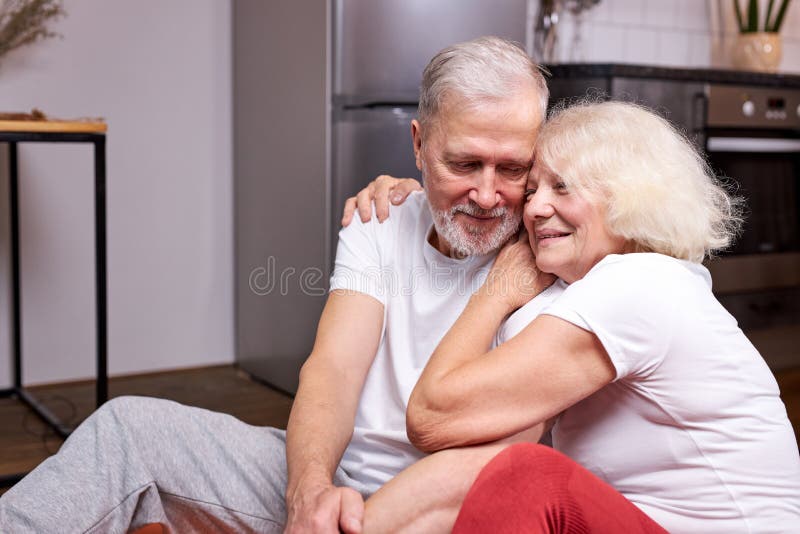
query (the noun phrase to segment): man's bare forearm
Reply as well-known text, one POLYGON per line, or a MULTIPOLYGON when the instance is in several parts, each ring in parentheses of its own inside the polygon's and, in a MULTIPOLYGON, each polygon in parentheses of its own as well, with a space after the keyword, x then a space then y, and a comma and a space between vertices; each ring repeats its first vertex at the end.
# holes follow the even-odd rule
POLYGON ((288 475, 287 499, 304 483, 331 483, 335 470, 352 434, 359 392, 347 386, 348 378, 345 373, 324 361, 316 360, 312 356, 301 371, 300 384, 292 409, 287 429, 287 453, 288 475))
POLYGON ((314 347, 300 374, 300 382, 287 429, 287 460, 288 476, 286 496, 287 512, 286 532, 293 534, 312 532, 359 532, 363 514, 363 499, 354 489, 333 487, 333 474, 352 434, 359 397, 377 350, 383 322, 383 305, 372 297, 357 292, 331 291, 321 316, 314 347))

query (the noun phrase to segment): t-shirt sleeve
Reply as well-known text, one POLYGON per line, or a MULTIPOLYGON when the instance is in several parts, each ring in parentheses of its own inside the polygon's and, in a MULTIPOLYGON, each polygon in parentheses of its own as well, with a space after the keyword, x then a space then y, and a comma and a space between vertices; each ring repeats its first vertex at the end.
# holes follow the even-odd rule
POLYGON ((674 297, 670 291, 671 273, 647 262, 629 260, 623 255, 611 259, 607 258, 597 265, 582 279, 571 284, 557 300, 541 313, 558 317, 596 335, 607 352, 616 370, 616 380, 630 376, 647 376, 660 365, 668 351, 676 321, 677 308, 674 297))
POLYGON ((502 324, 495 335, 492 347, 495 347, 509 340, 518 334, 534 320, 546 308, 561 295, 566 287, 566 283, 558 279, 554 284, 547 288, 522 307, 510 315, 502 324))
POLYGON ((384 250, 389 245, 391 224, 377 225, 374 213, 371 221, 363 224, 359 217, 355 216, 349 226, 342 228, 339 234, 334 270, 330 282, 330 291, 337 290, 346 290, 367 294, 386 305, 385 279, 387 273, 383 272, 385 263, 384 250))

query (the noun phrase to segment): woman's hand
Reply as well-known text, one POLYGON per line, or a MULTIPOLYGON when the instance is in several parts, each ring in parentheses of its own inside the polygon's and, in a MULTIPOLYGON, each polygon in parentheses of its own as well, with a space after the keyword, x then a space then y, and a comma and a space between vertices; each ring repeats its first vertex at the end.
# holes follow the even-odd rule
POLYGON ((362 222, 368 222, 371 218, 373 200, 375 203, 375 211, 379 222, 386 220, 389 215, 389 201, 394 205, 402 204, 410 193, 423 188, 415 178, 396 178, 386 175, 381 175, 370 183, 355 196, 348 198, 345 204, 341 224, 345 226, 349 225, 357 208, 362 222))
POLYGON ((503 246, 478 294, 482 296, 505 301, 509 313, 521 307, 552 284, 557 279, 553 275, 541 272, 536 266, 534 257, 526 231, 522 229, 517 237, 513 237, 503 246))

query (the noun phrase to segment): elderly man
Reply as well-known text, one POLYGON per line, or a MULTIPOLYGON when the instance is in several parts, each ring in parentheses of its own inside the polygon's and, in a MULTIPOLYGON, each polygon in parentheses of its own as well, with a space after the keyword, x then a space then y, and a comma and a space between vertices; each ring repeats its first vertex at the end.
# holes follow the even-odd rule
POLYGON ((416 162, 422 174, 426 193, 416 193, 384 223, 356 221, 341 232, 330 294, 320 320, 314 348, 303 368, 287 431, 249 426, 227 416, 156 399, 120 398, 110 401, 77 429, 55 457, 49 459, 0 499, 0 526, 11 532, 120 532, 145 523, 160 522, 181 533, 209 525, 234 531, 357 532, 439 524, 455 518, 445 503, 453 494, 463 495, 480 468, 498 451, 490 446, 424 457, 406 437, 405 416, 408 398, 429 356, 487 273, 496 251, 516 232, 538 127, 544 118, 548 92, 542 74, 521 49, 498 38, 483 38, 446 48, 433 58, 423 74, 418 120, 411 125, 416 162), (453 465, 453 455, 462 455, 458 477, 442 471, 453 465), (448 492, 433 483, 448 479, 448 492), (397 499, 413 490, 418 499, 397 499))

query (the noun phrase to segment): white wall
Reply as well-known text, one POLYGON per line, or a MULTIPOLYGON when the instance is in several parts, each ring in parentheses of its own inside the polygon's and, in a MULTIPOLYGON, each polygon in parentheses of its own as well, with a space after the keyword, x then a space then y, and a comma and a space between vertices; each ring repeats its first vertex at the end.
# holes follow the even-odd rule
MULTIPOLYGON (((66 0, 67 16, 54 26, 64 36, 12 52, 0 62, 0 107, 3 111, 39 108, 54 117, 102 116, 108 121, 108 220, 109 371, 113 374, 233 362, 231 79, 231 5, 227 0, 173 0, 137 3, 126 0, 66 0)), ((95 336, 92 150, 89 145, 26 145, 20 149, 24 381, 34 383, 90 377, 94 372, 95 336)), ((0 214, 0 386, 10 383, 9 289, 6 152, 0 152, 0 214)))
MULTIPOLYGON (((566 15, 560 24, 558 59, 564 62, 618 62, 678 67, 717 68, 731 68, 729 51, 738 33, 730 0, 603 0, 584 15, 581 54, 571 46, 575 26, 573 17, 566 15)), ((800 4, 791 2, 781 32, 783 39, 783 56, 780 72, 800 73, 800 4)))

